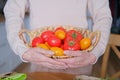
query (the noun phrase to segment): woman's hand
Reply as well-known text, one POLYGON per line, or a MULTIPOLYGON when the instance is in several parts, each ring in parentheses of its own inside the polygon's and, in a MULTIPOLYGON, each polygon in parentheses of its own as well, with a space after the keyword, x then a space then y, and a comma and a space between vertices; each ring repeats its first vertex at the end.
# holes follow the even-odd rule
POLYGON ((61 59, 57 60, 63 62, 67 64, 69 68, 77 68, 87 66, 92 64, 96 61, 96 57, 91 53, 80 51, 65 51, 65 54, 68 56, 74 56, 74 57, 66 59, 61 59))
POLYGON ((54 54, 53 52, 49 50, 45 50, 41 48, 31 48, 22 55, 23 59, 29 62, 39 65, 49 68, 54 69, 66 69, 67 67, 67 65, 65 63, 58 61, 55 60, 50 58, 48 58, 54 54))

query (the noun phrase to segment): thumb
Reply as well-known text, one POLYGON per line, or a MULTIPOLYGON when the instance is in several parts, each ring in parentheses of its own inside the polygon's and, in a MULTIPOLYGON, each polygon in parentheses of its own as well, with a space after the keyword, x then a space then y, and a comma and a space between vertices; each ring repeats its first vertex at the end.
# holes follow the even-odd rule
POLYGON ((44 55, 54 55, 54 52, 50 50, 48 50, 41 48, 36 48, 36 52, 38 52, 44 55))
POLYGON ((80 55, 87 52, 84 51, 78 51, 80 50, 76 51, 65 50, 64 53, 68 56, 82 56, 80 55))

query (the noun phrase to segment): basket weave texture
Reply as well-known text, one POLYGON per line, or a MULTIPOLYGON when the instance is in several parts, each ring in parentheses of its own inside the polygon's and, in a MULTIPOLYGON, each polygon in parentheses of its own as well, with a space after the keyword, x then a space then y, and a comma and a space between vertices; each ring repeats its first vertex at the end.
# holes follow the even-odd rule
MULTIPOLYGON (((30 47, 31 47, 32 40, 36 37, 40 35, 43 31, 52 30, 53 31, 59 26, 46 26, 33 30, 29 30, 22 28, 24 29, 21 29, 20 33, 19 31, 19 36, 22 41, 24 42, 25 46, 30 47), (28 42, 25 36, 28 36, 29 37, 29 41, 28 42)), ((90 38, 92 41, 92 43, 91 45, 88 49, 84 50, 89 52, 93 50, 98 43, 100 39, 100 31, 95 31, 93 32, 87 29, 84 29, 79 27, 64 25, 61 26, 66 29, 66 31, 74 29, 75 30, 79 32, 83 35, 84 38, 90 38)))

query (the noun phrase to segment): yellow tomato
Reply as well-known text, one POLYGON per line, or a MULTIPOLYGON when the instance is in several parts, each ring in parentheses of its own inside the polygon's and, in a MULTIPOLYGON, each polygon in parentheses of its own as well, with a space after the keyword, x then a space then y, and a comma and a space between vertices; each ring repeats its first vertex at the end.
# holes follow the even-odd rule
POLYGON ((45 44, 50 50, 50 44, 49 46, 47 42, 45 42, 45 44))
POLYGON ((36 46, 44 49, 49 50, 49 47, 45 44, 39 44, 36 46))
POLYGON ((90 47, 91 43, 92 43, 91 39, 87 38, 83 38, 80 42, 80 46, 82 50, 84 50, 90 47))
POLYGON ((62 48, 56 47, 51 47, 51 49, 55 54, 53 55, 58 56, 64 56, 64 50, 62 48))
POLYGON ((56 35, 59 39, 63 40, 66 36, 66 35, 65 31, 61 30, 57 30, 56 32, 55 30, 55 37, 56 35))

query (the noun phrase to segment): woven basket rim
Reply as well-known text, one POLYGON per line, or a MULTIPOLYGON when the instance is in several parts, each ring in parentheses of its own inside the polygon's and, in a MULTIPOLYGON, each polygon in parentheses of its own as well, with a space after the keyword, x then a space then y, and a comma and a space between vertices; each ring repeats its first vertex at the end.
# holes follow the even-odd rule
POLYGON ((95 39, 94 43, 87 49, 83 51, 88 51, 89 52, 93 50, 98 43, 100 39, 100 31, 91 31, 85 28, 83 28, 75 26, 64 25, 60 25, 58 26, 54 25, 52 26, 46 26, 31 30, 26 29, 22 29, 20 32, 19 36, 22 41, 24 41, 24 43, 27 47, 31 47, 31 43, 33 38, 37 37, 37 33, 38 34, 40 35, 43 31, 48 30, 54 30, 58 27, 62 27, 66 29, 67 30, 75 29, 76 30, 80 32, 80 34, 81 32, 84 37, 88 37, 92 39, 90 40, 94 40, 95 39), (25 40, 23 36, 25 32, 26 33, 27 33, 30 38, 30 42, 27 42, 26 39, 25 40))

